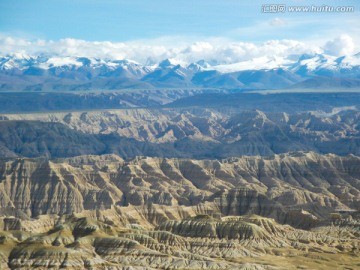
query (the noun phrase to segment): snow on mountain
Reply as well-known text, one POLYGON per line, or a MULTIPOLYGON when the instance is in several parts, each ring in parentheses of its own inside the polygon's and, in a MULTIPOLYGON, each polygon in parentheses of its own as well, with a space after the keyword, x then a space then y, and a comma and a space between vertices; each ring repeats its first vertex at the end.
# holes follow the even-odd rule
POLYGON ((191 64, 187 66, 187 69, 193 72, 200 72, 206 70, 206 69, 197 63, 191 63, 191 64))
POLYGON ((44 69, 48 69, 53 67, 72 66, 78 67, 83 66, 83 63, 77 60, 79 59, 72 57, 51 57, 45 62, 39 64, 38 67, 44 69))
POLYGON ((200 66, 204 69, 211 69, 212 67, 212 65, 206 61, 205 60, 201 60, 195 63, 200 66))
POLYGON ((356 66, 360 66, 360 53, 357 54, 349 56, 345 56, 337 58, 336 62, 337 62, 340 68, 344 68, 344 69, 348 68, 352 68, 356 66))
POLYGON ((35 59, 27 54, 23 53, 13 53, 15 54, 8 55, 1 58, 0 59, 0 69, 6 70, 17 69, 21 69, 19 70, 25 69, 29 66, 32 65, 35 59))
POLYGON ((290 67, 290 70, 295 73, 304 76, 311 76, 315 75, 324 76, 340 76, 344 75, 348 76, 355 77, 359 76, 360 66, 360 56, 359 54, 347 56, 337 57, 324 54, 317 54, 313 56, 305 55, 301 56, 297 62, 290 67))
POLYGON ((162 61, 156 66, 159 68, 170 68, 178 65, 184 67, 188 65, 186 62, 178 59, 173 58, 169 58, 162 61))
POLYGON ((284 68, 290 65, 292 63, 288 60, 280 57, 270 57, 264 56, 262 57, 256 58, 246 61, 231 64, 223 65, 219 65, 212 67, 216 70, 223 73, 227 73, 248 70, 267 70, 271 69, 284 68))
POLYGON ((228 73, 247 70, 266 70, 282 68, 287 69, 300 75, 306 75, 326 70, 333 71, 349 70, 360 66, 360 53, 349 56, 336 57, 324 54, 306 55, 301 55, 297 60, 276 56, 265 56, 235 63, 225 64, 209 64, 205 59, 194 63, 190 63, 174 58, 169 58, 151 66, 143 65, 132 60, 125 59, 121 60, 114 60, 80 57, 41 56, 34 57, 21 53, 15 53, 0 58, 0 69, 4 70, 15 69, 23 70, 32 67, 43 69, 48 69, 60 67, 68 67, 72 69, 76 69, 84 67, 89 67, 94 69, 105 68, 109 70, 113 70, 120 68, 128 70, 139 75, 148 73, 156 69, 171 69, 177 66, 194 71, 215 70, 224 73, 228 73))

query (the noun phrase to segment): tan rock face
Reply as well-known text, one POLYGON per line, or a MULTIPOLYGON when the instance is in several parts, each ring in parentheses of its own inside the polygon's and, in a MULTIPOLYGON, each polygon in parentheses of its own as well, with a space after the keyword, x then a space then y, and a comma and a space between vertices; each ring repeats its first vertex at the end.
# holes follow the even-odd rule
POLYGON ((1 114, 2 119, 11 120, 24 120, 61 123, 73 129, 90 134, 107 134, 114 133, 141 141, 162 142, 171 142, 187 137, 210 140, 233 142, 241 139, 241 135, 255 135, 268 133, 272 135, 274 130, 279 132, 278 136, 285 138, 290 129, 294 136, 318 137, 324 140, 331 140, 334 136, 338 139, 359 134, 356 125, 360 115, 358 111, 348 112, 342 115, 340 111, 336 113, 327 115, 319 112, 291 114, 281 112, 273 113, 258 111, 244 111, 227 108, 216 109, 212 108, 183 108, 145 109, 134 108, 129 109, 102 111, 38 113, 22 114, 1 114))
POLYGON ((7 157, 45 157, 49 158, 68 157, 89 154, 117 154, 125 158, 132 158, 139 156, 184 157, 199 159, 208 158, 224 158, 243 155, 260 155, 265 156, 296 151, 314 151, 320 153, 334 153, 340 155, 345 155, 349 154, 360 155, 359 144, 360 132, 358 126, 360 115, 359 111, 334 111, 334 113, 309 112, 290 114, 280 112, 244 111, 228 108, 192 108, 132 109, 101 111, 18 114, 8 114, 0 115, 0 156, 7 157))
POLYGON ((275 218, 282 223, 289 210, 303 209, 320 218, 337 209, 359 209, 360 193, 360 184, 358 170, 360 159, 354 156, 341 157, 333 155, 321 155, 313 153, 294 153, 266 158, 254 157, 244 157, 228 159, 220 161, 212 160, 167 159, 159 158, 137 158, 126 162, 114 155, 100 156, 85 156, 51 161, 32 159, 23 159, 1 160, 0 165, 0 204, 3 209, 12 209, 31 217, 43 214, 65 214, 95 209, 108 209, 115 205, 145 205, 150 203, 164 205, 187 205, 210 204, 224 215, 240 215, 252 213, 275 218), (342 192, 347 189, 348 193, 342 192))
POLYGON ((359 184, 359 158, 355 156, 339 156, 297 152, 288 154, 265 157, 241 157, 222 160, 203 160, 150 158, 140 157, 126 161, 115 155, 91 156, 81 156, 50 161, 41 159, 4 159, 0 161, 0 269, 213 269, 294 269, 295 264, 307 269, 315 268, 319 261, 329 269, 353 268, 358 264, 359 244, 359 184))
MULTIPOLYGON (((182 220, 165 220, 148 230, 139 225, 133 224, 125 226, 107 223, 91 218, 92 213, 88 212, 76 215, 58 217, 54 226, 42 232, 9 231, 0 233, 0 254, 2 269, 122 269, 284 269, 284 265, 281 259, 290 260, 306 258, 304 268, 309 268, 319 259, 330 265, 328 269, 338 269, 339 263, 335 261, 341 258, 346 258, 345 267, 351 267, 357 263, 354 255, 359 252, 360 245, 359 239, 345 233, 352 226, 359 226, 359 221, 343 221, 342 225, 337 227, 339 232, 343 232, 341 237, 337 234, 327 234, 328 227, 319 227, 314 231, 304 231, 276 223, 273 219, 252 215, 234 217, 215 218, 204 214, 192 216, 182 220)), ((112 215, 119 215, 121 210, 112 209, 112 215)), ((57 219, 53 217, 41 217, 44 222, 49 219, 57 219)), ((107 216, 111 213, 107 211, 102 214, 107 216)), ((163 210, 170 207, 163 205, 163 210)), ((288 269, 295 269, 295 265, 288 269)))

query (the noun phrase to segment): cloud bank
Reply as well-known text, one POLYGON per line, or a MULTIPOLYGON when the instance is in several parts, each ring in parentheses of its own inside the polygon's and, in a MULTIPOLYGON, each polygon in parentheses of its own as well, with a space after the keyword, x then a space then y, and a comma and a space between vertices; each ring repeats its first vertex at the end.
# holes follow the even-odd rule
POLYGON ((326 53, 337 56, 348 55, 354 53, 355 45, 353 39, 348 35, 343 35, 339 37, 338 37, 331 41, 329 41, 325 44, 324 48, 326 53))
POLYGON ((63 57, 71 56, 99 58, 113 60, 131 59, 140 63, 151 65, 167 58, 171 58, 188 63, 204 60, 214 64, 230 64, 250 60, 256 58, 265 56, 269 58, 280 57, 290 59, 295 58, 301 54, 328 53, 334 55, 344 55, 354 53, 354 43, 351 37, 346 35, 341 36, 325 43, 324 47, 316 46, 304 42, 293 40, 270 40, 260 44, 245 42, 237 42, 220 38, 216 38, 193 42, 186 42, 184 38, 179 37, 151 40, 143 40, 127 42, 89 41, 67 38, 56 41, 50 40, 31 40, 0 35, 0 55, 4 55, 16 53, 23 53, 31 56, 48 55, 63 57))

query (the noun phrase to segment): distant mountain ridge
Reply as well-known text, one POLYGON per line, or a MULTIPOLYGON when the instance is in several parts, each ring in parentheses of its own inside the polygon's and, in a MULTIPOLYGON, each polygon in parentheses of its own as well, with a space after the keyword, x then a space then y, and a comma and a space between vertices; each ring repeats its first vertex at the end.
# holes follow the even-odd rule
POLYGON ((228 64, 211 64, 203 60, 192 63, 187 63, 174 59, 166 59, 154 65, 143 65, 131 60, 116 60, 81 57, 64 57, 40 55, 35 57, 24 54, 16 53, 11 55, 0 57, 0 91, 32 91, 55 90, 81 90, 104 89, 115 90, 125 88, 203 88, 254 89, 278 89, 290 87, 312 78, 337 78, 334 88, 357 88, 360 77, 360 53, 350 56, 335 57, 323 54, 307 55, 300 55, 297 60, 290 60, 282 58, 261 57, 246 61, 228 64), (339 81, 352 79, 356 83, 339 83, 339 81))
POLYGON ((320 153, 333 153, 339 155, 360 155, 360 129, 358 124, 360 120, 360 113, 354 105, 350 107, 338 107, 329 112, 317 111, 292 114, 281 112, 263 112, 258 110, 234 112, 205 108, 189 109, 136 109, 84 112, 68 112, 45 114, 9 114, 0 116, 0 158, 25 157, 34 157, 57 158, 93 154, 116 154, 126 159, 141 156, 173 157, 202 159, 207 158, 215 158, 219 159, 243 155, 256 156, 266 156, 296 151, 314 151, 320 153))

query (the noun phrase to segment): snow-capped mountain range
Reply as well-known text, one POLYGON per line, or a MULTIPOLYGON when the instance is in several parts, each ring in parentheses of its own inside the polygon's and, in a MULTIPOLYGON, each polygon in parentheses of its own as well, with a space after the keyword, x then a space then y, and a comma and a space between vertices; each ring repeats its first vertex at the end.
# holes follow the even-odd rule
MULTIPOLYGON (((360 87, 360 53, 349 56, 336 57, 324 54, 304 55, 288 57, 288 58, 264 56, 241 62, 228 64, 212 64, 202 60, 192 63, 187 63, 174 59, 166 59, 154 65, 143 65, 131 60, 113 60, 81 57, 37 56, 31 56, 19 53, 0 57, 0 90, 7 90, 79 90, 97 89, 142 88, 167 87, 167 88, 198 87, 204 88, 211 87, 237 88, 244 89, 277 89, 296 85, 308 79, 312 79, 319 76, 328 82, 326 84, 329 88, 329 80, 336 79, 338 85, 340 80, 346 80, 345 86, 360 87)), ((316 84, 319 86, 319 79, 316 84)))

